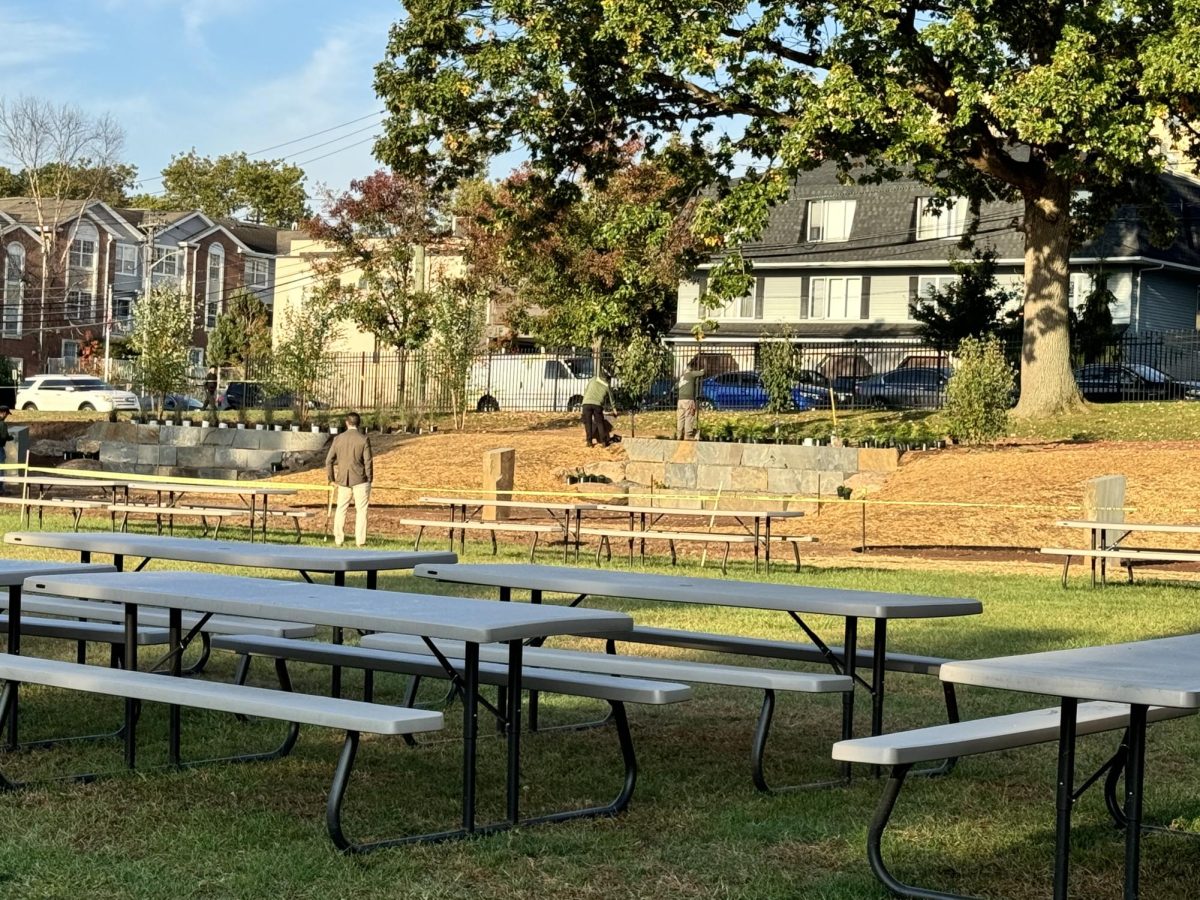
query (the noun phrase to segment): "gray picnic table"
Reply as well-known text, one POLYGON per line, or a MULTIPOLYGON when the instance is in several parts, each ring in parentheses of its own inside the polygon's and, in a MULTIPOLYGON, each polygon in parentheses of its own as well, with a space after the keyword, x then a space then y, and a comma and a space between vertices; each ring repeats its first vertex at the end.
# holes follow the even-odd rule
MULTIPOLYGON (((7 653, 15 655, 20 655, 21 634, 19 626, 14 626, 13 621, 20 622, 23 584, 31 576, 109 572, 116 571, 112 566, 53 562, 48 561, 17 559, 0 559, 0 585, 8 588, 8 605, 9 627, 7 635, 7 653)), ((17 746, 19 734, 16 688, 14 684, 7 721, 8 737, 8 746, 13 749, 17 746)))
MULTIPOLYGON (((551 636, 590 633, 620 634, 633 628, 631 616, 616 612, 518 604, 500 604, 485 600, 381 591, 181 571, 88 575, 68 574, 29 578, 25 586, 27 591, 124 604, 127 636, 136 630, 139 604, 169 609, 172 648, 179 648, 182 610, 214 614, 283 619, 314 625, 416 635, 429 640, 444 639, 466 642, 462 671, 450 672, 464 693, 462 825, 460 831, 436 835, 445 839, 475 832, 476 752, 478 728, 480 644, 504 643, 508 646, 507 775, 507 827, 519 823, 522 643, 551 636)), ((136 718, 130 701, 126 711, 126 755, 131 764, 136 749, 136 718)), ((137 670, 136 641, 126 639, 127 669, 137 670)), ((13 616, 9 628, 19 633, 19 616, 13 616)), ((174 653, 173 674, 178 675, 178 653, 174 653)), ((171 708, 172 721, 177 724, 178 707, 171 708)))
POLYGON ((1151 705, 1179 709, 1200 709, 1200 634, 951 663, 942 666, 940 678, 947 682, 1061 697, 1056 840, 1054 863, 1054 898, 1068 897, 1071 812, 1073 804, 1077 709, 1080 699, 1130 704, 1129 728, 1127 733, 1124 813, 1126 842, 1124 898, 1137 898, 1138 892, 1147 710, 1151 705))
MULTIPOLYGON (((407 570, 420 563, 455 563, 457 555, 446 551, 400 551, 294 546, 121 533, 11 532, 4 536, 5 543, 80 552, 81 562, 90 562, 94 553, 111 555, 117 571, 123 571, 125 556, 143 558, 134 571, 141 571, 154 559, 238 567, 288 570, 298 572, 306 582, 312 582, 312 574, 330 575, 335 586, 344 587, 347 573, 363 572, 368 590, 377 589, 379 571, 407 570)), ((341 671, 335 667, 332 672, 331 695, 340 697, 341 671)), ((334 643, 343 641, 342 629, 334 628, 334 643)))
MULTIPOLYGON (((872 700, 871 735, 882 732, 885 691, 885 673, 889 619, 920 619, 976 615, 982 612, 982 602, 975 600, 744 581, 539 565, 502 564, 420 564, 413 569, 416 576, 442 582, 497 587, 501 600, 510 600, 514 590, 529 590, 533 603, 541 603, 543 593, 562 593, 575 596, 570 605, 576 606, 589 596, 605 596, 624 599, 675 602, 778 611, 788 614, 836 670, 846 673, 870 692, 872 700), (844 620, 844 642, 840 658, 803 617, 813 615, 833 616, 844 620), (874 620, 871 682, 867 682, 858 675, 858 624, 860 618, 874 620)), ((845 694, 842 729, 843 741, 853 736, 853 691, 845 694)))

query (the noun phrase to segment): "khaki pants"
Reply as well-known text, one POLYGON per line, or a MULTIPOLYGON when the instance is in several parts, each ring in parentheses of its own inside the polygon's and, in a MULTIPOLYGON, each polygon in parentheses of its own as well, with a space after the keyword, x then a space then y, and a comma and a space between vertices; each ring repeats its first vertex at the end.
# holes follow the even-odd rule
POLYGON ((365 482, 352 487, 338 486, 336 508, 334 519, 334 537, 336 545, 341 546, 344 540, 344 530, 346 515, 352 499, 355 507, 355 539, 358 546, 364 546, 366 542, 367 528, 367 516, 370 494, 370 484, 365 482))
POLYGON ((697 417, 697 403, 693 400, 680 400, 677 404, 677 417, 676 440, 692 440, 696 439, 697 417))

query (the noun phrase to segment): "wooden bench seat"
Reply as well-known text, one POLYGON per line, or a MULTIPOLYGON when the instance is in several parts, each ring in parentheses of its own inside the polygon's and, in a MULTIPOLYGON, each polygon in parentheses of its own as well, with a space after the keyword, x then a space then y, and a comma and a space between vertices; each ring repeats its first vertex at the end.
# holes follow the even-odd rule
POLYGON ((652 529, 638 530, 607 528, 581 528, 580 535, 600 538, 596 554, 596 564, 599 565, 601 554, 606 549, 611 560, 611 540, 615 538, 627 541, 629 561, 633 565, 635 544, 640 541, 642 548, 642 557, 644 562, 644 542, 650 540, 659 540, 668 542, 672 565, 677 564, 676 542, 716 543, 725 545, 725 550, 722 560, 722 573, 726 571, 730 549, 733 544, 756 544, 755 535, 718 532, 697 532, 656 530, 652 529))
POLYGON ((78 530, 83 511, 99 509, 106 510, 111 505, 107 501, 66 498, 25 498, 0 495, 0 505, 21 506, 25 523, 29 521, 29 509, 38 510, 38 526, 41 527, 43 522, 43 514, 46 509, 62 509, 71 513, 73 529, 78 530))
MULTIPOLYGON (((438 712, 390 706, 241 685, 168 677, 159 674, 100 667, 0 653, 0 678, 6 682, 0 703, 7 714, 14 684, 32 684, 147 702, 278 720, 291 723, 289 735, 277 751, 238 759, 276 758, 291 751, 301 724, 341 730, 346 734, 327 799, 326 822, 331 839, 342 851, 361 851, 388 844, 384 841, 369 845, 351 844, 341 826, 341 807, 354 764, 360 733, 384 735, 409 735, 442 729, 444 717, 438 712)), ((179 720, 173 714, 170 741, 170 765, 181 766, 179 720)), ((132 765, 135 759, 130 749, 136 740, 136 728, 127 729, 127 761, 132 765)), ((5 779, 6 787, 13 789, 23 786, 5 779)))
MULTIPOLYGON (((894 895, 906 897, 949 897, 954 895, 932 892, 900 882, 886 869, 881 850, 882 838, 905 780, 914 764, 948 758, 1014 749, 1058 740, 1059 734, 1060 709, 1056 707, 839 742, 834 745, 832 755, 835 760, 892 767, 888 781, 868 832, 868 860, 874 874, 894 895)), ((1085 701, 1077 706, 1077 732, 1080 736, 1124 729, 1129 723, 1129 707, 1124 704, 1085 701)), ((1097 776, 1106 773, 1104 788, 1108 808, 1115 816, 1120 807, 1115 794, 1124 763, 1124 743, 1097 776)), ((1194 714, 1195 710, 1149 707, 1147 722, 1158 722, 1194 714)))
POLYGON ((486 531, 490 533, 493 556, 498 552, 496 533, 528 534, 531 538, 530 559, 532 563, 540 538, 544 535, 555 534, 560 535, 564 533, 563 528, 557 525, 533 523, 493 522, 453 522, 446 520, 437 520, 410 518, 401 518, 392 521, 400 525, 419 528, 413 549, 419 551, 425 528, 448 530, 451 550, 452 550, 456 531, 464 541, 466 531, 486 531))
MULTIPOLYGON (((853 681, 848 676, 826 673, 815 673, 714 664, 696 661, 529 647, 524 652, 524 663, 533 667, 625 677, 677 680, 681 682, 763 690, 764 697, 752 744, 751 775, 758 790, 769 791, 763 769, 763 760, 772 719, 777 691, 826 694, 843 693, 853 690, 853 681)), ((364 647, 401 653, 430 654, 429 649, 421 640, 398 634, 375 634, 363 636, 360 643, 364 647)), ((485 646, 480 648, 480 659, 499 663, 506 652, 504 648, 485 646)), ((459 642, 438 642, 439 650, 449 656, 462 656, 463 648, 459 642)))

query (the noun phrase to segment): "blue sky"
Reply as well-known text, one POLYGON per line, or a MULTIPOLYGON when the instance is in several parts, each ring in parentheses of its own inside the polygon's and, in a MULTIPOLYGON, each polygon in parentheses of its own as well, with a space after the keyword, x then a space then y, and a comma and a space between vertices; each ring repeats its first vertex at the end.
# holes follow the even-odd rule
POLYGON ((285 156, 307 170, 310 195, 320 181, 338 190, 378 166, 371 154, 371 137, 378 133, 381 106, 372 89, 373 66, 382 59, 389 25, 403 13, 399 0, 8 0, 0 0, 0 95, 29 94, 59 102, 73 102, 90 113, 110 112, 126 129, 125 159, 138 167, 142 191, 155 192, 162 186, 157 177, 172 155, 194 148, 204 155, 264 149, 328 129, 334 130, 261 154, 269 158, 285 156))

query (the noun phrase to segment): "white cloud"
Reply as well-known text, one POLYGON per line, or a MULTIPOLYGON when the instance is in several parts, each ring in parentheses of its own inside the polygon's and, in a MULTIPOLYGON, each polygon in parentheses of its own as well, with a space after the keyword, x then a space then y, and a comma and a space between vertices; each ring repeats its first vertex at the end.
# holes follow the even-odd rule
POLYGON ((84 32, 68 25, 36 18, 30 13, 0 4, 0 22, 3 22, 3 38, 0 42, 0 69, 33 66, 44 66, 57 58, 69 56, 81 52, 91 46, 91 40, 84 32))

